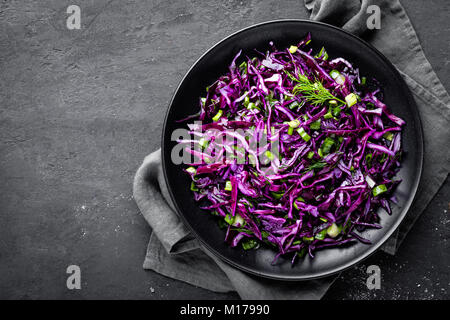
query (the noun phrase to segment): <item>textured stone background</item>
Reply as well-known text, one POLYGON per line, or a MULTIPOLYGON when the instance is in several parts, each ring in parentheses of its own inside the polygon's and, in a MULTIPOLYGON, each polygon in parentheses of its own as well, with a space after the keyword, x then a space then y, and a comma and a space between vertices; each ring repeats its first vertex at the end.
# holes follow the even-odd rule
MULTIPOLYGON (((17 1, 1 0, 0 8, 0 298, 62 298, 209 299, 238 298, 237 294, 215 294, 141 269, 150 230, 141 216, 131 196, 131 183, 134 173, 144 156, 159 146, 163 118, 171 95, 184 74, 195 60, 213 44, 229 34, 254 23, 280 18, 307 18, 302 0, 272 1, 197 0, 149 1, 17 1), (82 268, 82 290, 66 290, 66 267, 75 263, 82 268), (70 31, 66 27, 66 7, 74 3, 81 7, 82 29, 70 31)), ((362 299, 420 298, 427 299, 450 298, 449 249, 449 203, 450 185, 448 181, 413 229, 396 257, 378 253, 362 264, 344 273, 325 298, 362 299), (365 288, 366 267, 371 264, 380 265, 382 272, 382 289, 375 292, 365 288)), ((450 3, 446 0, 429 0, 425 13, 422 0, 403 0, 404 5, 421 39, 425 52, 445 86, 449 91, 450 3)))

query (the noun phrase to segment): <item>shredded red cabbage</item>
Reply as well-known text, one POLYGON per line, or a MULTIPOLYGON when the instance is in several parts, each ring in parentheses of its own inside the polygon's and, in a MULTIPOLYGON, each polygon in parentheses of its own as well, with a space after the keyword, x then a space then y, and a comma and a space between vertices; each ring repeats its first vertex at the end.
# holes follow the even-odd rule
POLYGON ((201 120, 201 125, 192 122, 189 127, 195 139, 188 141, 185 150, 197 159, 186 170, 192 179, 191 190, 203 209, 217 216, 220 226, 226 228, 226 241, 233 247, 241 244, 244 249, 258 248, 261 244, 271 246, 277 251, 274 262, 280 255, 292 254, 292 262, 308 253, 313 259, 315 250, 346 244, 353 241, 370 242, 359 234, 367 228, 380 228, 377 208, 382 207, 391 215, 391 209, 388 200, 399 181, 393 178, 400 167, 401 147, 401 130, 405 122, 390 112, 383 102, 383 97, 375 79, 360 77, 359 70, 343 58, 330 59, 324 47, 316 54, 308 47, 312 39, 309 35, 297 45, 278 51, 271 42, 271 50, 264 55, 256 51, 257 57, 243 59, 240 51, 233 59, 228 72, 207 88, 206 96, 200 99, 200 113, 188 120, 201 120), (279 153, 271 152, 268 146, 254 149, 251 144, 265 134, 270 142, 277 141, 279 153), (232 157, 223 157, 228 152, 232 157))

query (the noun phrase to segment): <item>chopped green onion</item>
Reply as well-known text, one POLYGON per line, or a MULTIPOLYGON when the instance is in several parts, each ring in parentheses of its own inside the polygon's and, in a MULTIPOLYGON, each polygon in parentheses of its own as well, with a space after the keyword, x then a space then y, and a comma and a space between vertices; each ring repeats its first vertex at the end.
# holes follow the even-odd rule
POLYGON ((214 121, 218 121, 221 117, 223 115, 223 111, 221 108, 217 113, 212 119, 214 121))
POLYGON ((289 51, 291 54, 295 53, 298 49, 298 47, 296 46, 291 45, 289 49, 289 51))
POLYGON ((289 127, 287 133, 289 134, 287 135, 292 135, 294 130, 292 127, 289 127))
POLYGON ((329 221, 325 218, 321 217, 319 219, 324 222, 328 222, 329 221))
POLYGON ((329 100, 328 103, 329 105, 336 106, 338 104, 337 100, 333 99, 331 100, 329 100))
POLYGON ((340 74, 340 72, 336 70, 332 70, 330 73, 330 76, 334 79, 336 79, 340 74))
POLYGON ((308 115, 302 115, 302 118, 305 120, 303 121, 307 121, 309 119, 308 115))
POLYGON ((367 80, 366 77, 362 77, 361 80, 361 85, 365 85, 367 80))
POLYGON ((291 110, 299 106, 299 105, 298 101, 296 101, 292 102, 289 106, 289 107, 291 110))
POLYGON ((330 119, 334 117, 333 116, 331 110, 330 110, 323 116, 325 120, 326 119, 330 119))
POLYGON ((301 202, 305 202, 305 201, 302 197, 298 197, 294 202, 293 204, 295 208, 295 209, 299 210, 299 208, 296 202, 298 201, 301 202))
POLYGON ((348 106, 350 107, 354 105, 358 102, 358 98, 359 98, 356 94, 352 93, 351 93, 345 97, 345 100, 348 106))
POLYGON ((325 237, 327 234, 327 228, 326 228, 322 230, 315 235, 315 237, 317 240, 321 240, 325 239, 325 237))
POLYGON ((319 130, 321 126, 321 121, 320 119, 311 123, 310 124, 310 129, 317 130, 319 130))
POLYGON ((295 120, 289 121, 287 124, 289 125, 288 132, 289 135, 292 135, 293 133, 294 128, 296 128, 300 125, 300 121, 296 119, 295 120))
POLYGON ((225 222, 235 227, 241 227, 245 225, 246 223, 246 221, 238 214, 237 213, 234 217, 230 214, 227 214, 224 219, 225 222))
POLYGON ((321 148, 319 148, 318 151, 318 155, 321 157, 323 157, 323 152, 321 148))
POLYGON ((247 105, 247 109, 252 110, 252 109, 256 109, 257 108, 255 104, 256 103, 251 102, 247 105))
POLYGON ((248 95, 244 98, 244 102, 243 103, 246 108, 250 102, 250 99, 248 95))
POLYGON ((323 141, 323 142, 320 148, 321 149, 323 154, 329 154, 333 145, 335 144, 335 141, 332 139, 328 137, 323 141))
POLYGON ((387 191, 387 188, 385 184, 381 184, 381 185, 376 186, 372 191, 373 196, 378 196, 378 195, 383 193, 387 191))
POLYGON ((187 172, 195 175, 197 171, 196 168, 192 167, 188 167, 186 170, 187 172))
POLYGON ((326 51, 324 47, 322 47, 320 51, 315 57, 316 58, 321 58, 323 60, 328 60, 328 56, 329 57, 327 52, 326 51))
POLYGON ((308 242, 312 242, 314 239, 314 237, 303 237, 303 241, 308 242))
POLYGON ((387 139, 388 141, 392 141, 392 140, 394 136, 395 135, 391 132, 386 132, 383 136, 383 138, 387 139))
POLYGON ((342 110, 340 107, 336 106, 337 107, 332 108, 332 112, 333 116, 338 117, 342 110))
POLYGON ((227 191, 232 191, 232 186, 231 181, 226 181, 225 188, 223 188, 227 191))
POLYGON ((342 75, 339 71, 335 70, 333 70, 330 72, 330 76, 335 80, 335 82, 341 85, 345 83, 346 79, 344 75, 342 75))
POLYGON ((297 130, 298 134, 302 137, 302 139, 306 141, 307 143, 311 138, 311 137, 302 127, 298 129, 297 130))
POLYGON ((294 128, 298 128, 300 124, 300 121, 296 119, 293 120, 288 122, 289 127, 294 128))
POLYGON ((336 107, 330 107, 327 113, 323 116, 325 118, 323 119, 327 119, 336 118, 340 114, 342 110, 339 106, 334 106, 336 107))
POLYGON ((341 74, 335 79, 335 82, 339 84, 340 85, 344 84, 346 80, 345 76, 341 74))
POLYGON ((269 160, 273 160, 275 157, 272 152, 271 152, 267 150, 266 152, 265 150, 265 155, 269 160))
POLYGON ((234 221, 234 217, 229 214, 227 214, 224 219, 225 221, 226 222, 231 225, 232 225, 234 221))
POLYGON ((272 196, 276 199, 278 200, 281 199, 281 198, 284 194, 284 192, 271 192, 272 196))
POLYGON ((313 158, 315 153, 313 152, 315 151, 310 151, 309 153, 308 151, 307 157, 308 159, 312 159, 313 158))
POLYGON ((258 244, 258 242, 254 239, 249 239, 249 240, 242 242, 242 246, 244 250, 249 250, 255 248, 258 244))
POLYGON ((208 146, 208 142, 205 138, 201 137, 203 138, 199 139, 199 142, 198 142, 200 146, 204 149, 208 146))
POLYGON ((341 233, 341 228, 334 223, 327 229, 327 234, 332 238, 334 238, 339 235, 340 231, 341 233))
POLYGON ((245 220, 238 214, 236 214, 232 223, 232 225, 236 227, 240 227, 245 225, 245 220))
POLYGON ((193 182, 192 180, 190 190, 193 191, 198 191, 199 190, 195 184, 194 180, 193 182))

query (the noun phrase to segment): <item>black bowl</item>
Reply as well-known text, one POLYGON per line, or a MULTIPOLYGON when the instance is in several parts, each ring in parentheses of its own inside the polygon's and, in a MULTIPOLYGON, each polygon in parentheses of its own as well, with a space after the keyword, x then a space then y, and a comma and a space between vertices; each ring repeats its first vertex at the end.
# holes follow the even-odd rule
POLYGON ((304 280, 322 277, 339 272, 361 261, 379 248, 393 233, 405 216, 414 198, 421 175, 423 155, 423 147, 422 132, 419 115, 410 91, 394 66, 376 49, 357 37, 338 28, 323 23, 301 20, 278 20, 255 25, 244 29, 226 38, 207 51, 191 68, 181 82, 174 95, 165 118, 162 141, 163 168, 170 195, 180 216, 190 228, 195 236, 214 254, 236 267, 256 275, 283 280, 304 280), (324 46, 331 57, 344 57, 360 69, 362 75, 376 78, 380 83, 385 95, 385 102, 392 111, 406 121, 402 141, 405 153, 401 169, 396 176, 403 180, 395 192, 399 203, 393 206, 393 212, 391 217, 384 212, 380 212, 382 229, 365 231, 362 235, 372 241, 372 245, 357 243, 344 247, 321 250, 317 252, 314 260, 308 257, 292 266, 289 260, 279 259, 275 265, 271 264, 275 254, 273 250, 267 248, 245 251, 239 248, 231 248, 224 241, 224 232, 218 228, 215 218, 199 208, 193 197, 188 176, 182 172, 182 166, 174 164, 171 160, 171 151, 177 142, 171 141, 172 132, 178 128, 185 128, 185 124, 175 122, 197 112, 199 97, 204 96, 206 87, 227 71, 232 59, 240 49, 244 50, 241 57, 256 55, 254 49, 264 52, 269 49, 269 42, 273 41, 277 48, 286 48, 302 39, 309 31, 312 35, 312 47, 317 50, 324 46))

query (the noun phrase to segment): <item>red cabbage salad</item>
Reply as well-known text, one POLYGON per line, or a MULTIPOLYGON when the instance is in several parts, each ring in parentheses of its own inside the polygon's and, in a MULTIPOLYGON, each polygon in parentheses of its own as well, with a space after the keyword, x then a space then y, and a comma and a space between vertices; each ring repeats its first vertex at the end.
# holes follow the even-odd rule
POLYGON ((331 59, 325 48, 314 50, 310 47, 311 39, 309 33, 304 39, 288 48, 279 50, 270 41, 270 50, 264 54, 255 50, 255 57, 243 57, 240 51, 233 59, 226 74, 206 88, 206 95, 200 98, 200 112, 186 119, 192 139, 178 141, 184 143, 184 150, 193 160, 183 169, 192 179, 191 188, 194 198, 203 210, 217 217, 219 228, 226 230, 225 241, 232 247, 239 246, 246 250, 269 246, 276 251, 274 262, 281 256, 294 261, 307 255, 313 258, 318 249, 343 245, 355 241, 370 244, 360 233, 368 228, 381 229, 379 207, 391 215, 390 202, 397 202, 393 192, 400 180, 394 178, 400 167, 401 147, 401 132, 405 122, 391 112, 383 102, 383 95, 376 80, 360 76, 358 68, 342 57, 331 59))

